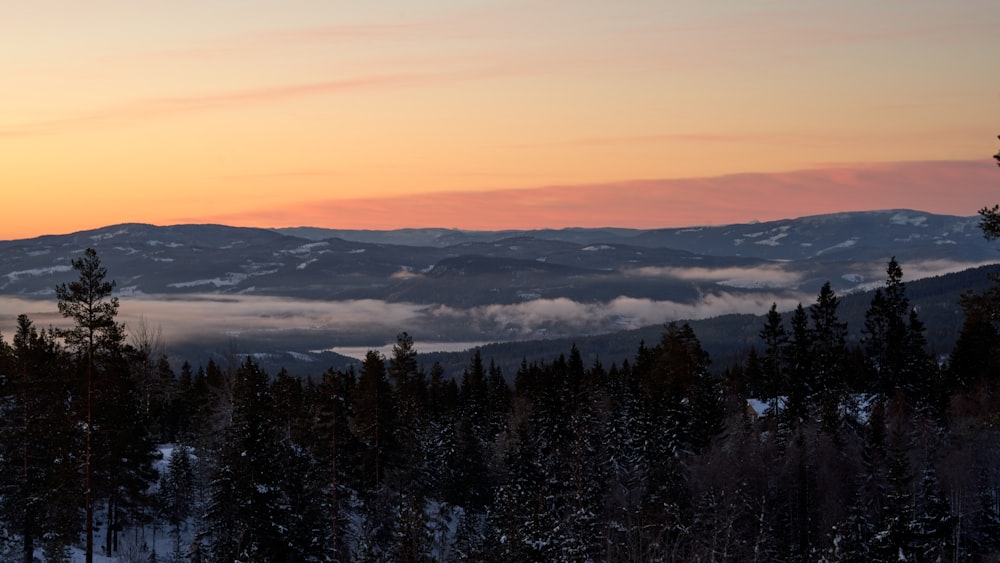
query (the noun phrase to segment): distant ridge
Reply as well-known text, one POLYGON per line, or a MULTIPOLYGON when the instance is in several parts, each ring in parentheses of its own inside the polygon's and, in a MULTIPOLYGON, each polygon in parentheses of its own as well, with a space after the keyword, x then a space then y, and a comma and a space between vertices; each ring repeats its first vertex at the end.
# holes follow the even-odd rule
MULTIPOLYGON (((463 342, 502 342, 611 334, 680 319, 707 319, 729 314, 762 315, 773 302, 784 308, 811 301, 825 282, 843 296, 864 292, 884 283, 886 262, 895 255, 903 269, 906 283, 1000 262, 1000 245, 983 239, 976 217, 954 217, 901 209, 822 215, 760 223, 676 229, 572 229, 486 232, 437 229, 382 231, 267 229, 209 225, 157 226, 132 222, 69 234, 0 242, 0 306, 14 298, 40 301, 29 310, 54 309, 54 287, 75 277, 70 262, 90 246, 96 249, 123 299, 123 313, 148 316, 149 322, 163 324, 175 345, 226 348, 230 338, 241 351, 311 358, 312 351, 392 343, 399 331, 409 331, 418 341, 463 342)), ((13 304, 0 319, 0 332, 7 332, 24 305, 13 304)), ((973 278, 954 275, 934 283, 970 284, 973 278)), ((942 314, 960 318, 954 295, 942 314)), ((934 291, 958 294, 966 287, 946 287, 934 291)), ((41 326, 60 319, 42 319, 41 326)))
POLYGON ((811 286, 828 279, 842 293, 879 281, 879 265, 894 255, 904 266, 922 264, 909 270, 910 279, 998 260, 997 245, 985 240, 978 229, 978 218, 940 215, 908 210, 887 210, 829 214, 751 224, 646 230, 610 228, 513 231, 466 231, 450 229, 405 229, 389 231, 334 230, 305 227, 290 229, 261 229, 208 224, 163 226, 128 223, 68 234, 0 242, 0 294, 46 296, 56 284, 67 280, 70 261, 87 247, 95 247, 123 290, 144 294, 233 293, 324 299, 375 299, 469 305, 519 301, 530 295, 545 298, 567 297, 595 302, 628 296, 656 299, 673 299, 718 288, 759 287, 811 290, 811 286), (440 276, 441 266, 460 257, 478 257, 480 276, 465 276, 459 284, 418 291, 432 279, 446 285, 454 276, 440 276), (754 268, 785 271, 784 282, 734 274, 754 268), (484 264, 490 261, 514 260, 501 279, 484 264), (720 272, 728 268, 734 275, 713 274, 703 278, 678 272, 696 267, 720 272), (921 265, 936 260, 937 269, 921 265))

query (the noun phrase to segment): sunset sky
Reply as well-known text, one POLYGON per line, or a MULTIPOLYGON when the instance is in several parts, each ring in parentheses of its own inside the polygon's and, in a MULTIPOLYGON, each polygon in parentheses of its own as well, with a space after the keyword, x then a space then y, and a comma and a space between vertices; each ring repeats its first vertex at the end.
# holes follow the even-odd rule
POLYGON ((334 0, 151 0, 40 0, 6 3, 0 13, 0 240, 15 239, 130 222, 385 229, 428 226, 479 229, 583 226, 666 227, 765 220, 837 211, 903 207, 966 216, 1000 200, 1000 171, 989 157, 1000 148, 1000 11, 995 0, 883 0, 728 2, 705 0, 396 0, 361 2, 334 0))

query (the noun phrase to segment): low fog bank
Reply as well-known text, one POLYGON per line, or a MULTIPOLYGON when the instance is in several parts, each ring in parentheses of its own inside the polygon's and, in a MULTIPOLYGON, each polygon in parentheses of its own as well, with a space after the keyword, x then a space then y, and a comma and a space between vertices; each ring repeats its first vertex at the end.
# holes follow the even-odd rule
MULTIPOLYGON (((682 319, 702 319, 729 313, 761 313, 776 301, 780 308, 791 308, 809 295, 763 292, 743 294, 721 292, 704 295, 694 304, 622 297, 604 303, 581 303, 565 298, 537 299, 515 304, 491 305, 462 309, 445 306, 387 302, 377 300, 321 301, 247 295, 225 296, 211 294, 176 296, 120 297, 119 320, 129 327, 147 326, 160 331, 167 345, 222 339, 234 341, 299 340, 311 349, 329 349, 341 346, 376 346, 393 341, 399 332, 407 331, 429 342, 500 341, 567 336, 625 330, 682 319)), ((15 329, 17 314, 27 314, 38 328, 67 327, 71 324, 59 315, 55 301, 0 297, 0 332, 9 339, 15 329)))
MULTIPOLYGON (((676 320, 701 320, 731 314, 763 315, 774 302, 780 311, 790 311, 799 303, 812 304, 822 279, 808 276, 783 263, 764 268, 645 268, 634 271, 635 276, 678 277, 707 282, 705 291, 695 300, 687 302, 621 296, 608 300, 584 302, 562 297, 533 299, 511 304, 495 304, 464 308, 435 304, 421 304, 370 299, 326 301, 242 294, 121 295, 119 317, 130 333, 144 327, 159 332, 169 354, 182 348, 197 355, 212 353, 253 353, 263 351, 346 351, 355 358, 364 350, 391 345, 402 330, 411 334, 425 351, 445 350, 454 343, 480 343, 562 338, 612 333, 667 323, 676 320)), ((59 315, 55 298, 36 299, 8 296, 0 298, 0 335, 9 342, 13 336, 18 314, 27 314, 39 328, 68 327, 70 323, 59 315)), ((965 270, 982 265, 946 260, 936 260, 902 264, 906 282, 965 270)), ((884 265, 867 264, 865 271, 836 280, 852 289, 837 291, 845 296, 884 284, 884 265)), ((972 283, 968 280, 946 283, 953 286, 972 283)), ((959 276, 986 276, 970 271, 959 276)), ((950 308, 956 310, 957 297, 950 308)))

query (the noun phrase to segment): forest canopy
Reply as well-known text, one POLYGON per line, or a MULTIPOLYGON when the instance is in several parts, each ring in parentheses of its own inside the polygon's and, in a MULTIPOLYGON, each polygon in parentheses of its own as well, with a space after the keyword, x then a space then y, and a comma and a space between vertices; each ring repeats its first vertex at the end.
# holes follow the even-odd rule
POLYGON ((924 322, 908 298, 901 265, 892 258, 866 312, 859 342, 847 341, 839 298, 827 283, 812 302, 785 314, 772 305, 759 329, 759 339, 734 363, 715 366, 690 325, 670 323, 655 342, 637 342, 634 355, 620 364, 586 363, 575 345, 552 362, 523 362, 515 374, 507 374, 476 350, 459 378, 446 378, 440 364, 425 365, 405 331, 387 356, 371 350, 359 366, 328 370, 318 379, 266 372, 250 356, 174 369, 153 332, 139 327, 130 333, 116 321, 117 303, 97 254, 89 249, 74 265, 81 278, 56 290, 61 312, 75 324, 70 330, 39 329, 23 314, 11 339, 0 339, 0 477, 4 559, 63 561, 73 552, 160 561, 690 561, 695 560, 852 561, 993 559, 1000 555, 1000 444, 998 433, 1000 346, 995 290, 962 299, 965 319, 959 341, 946 359, 930 356, 924 322))

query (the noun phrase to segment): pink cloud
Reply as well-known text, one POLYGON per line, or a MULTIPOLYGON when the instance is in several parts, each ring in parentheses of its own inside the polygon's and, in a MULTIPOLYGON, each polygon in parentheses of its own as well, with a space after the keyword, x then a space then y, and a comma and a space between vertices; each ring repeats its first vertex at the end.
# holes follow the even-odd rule
POLYGON ((644 228, 723 224, 776 219, 844 211, 904 208, 964 216, 974 215, 982 207, 993 203, 1000 180, 995 166, 986 161, 909 162, 808 170, 771 174, 740 174, 709 178, 637 180, 603 184, 569 185, 476 192, 435 192, 391 198, 332 199, 302 203, 281 208, 183 219, 198 222, 206 221, 259 226, 289 226, 306 225, 336 228, 385 229, 412 227, 443 227, 469 229, 542 228, 618 226, 644 228))

